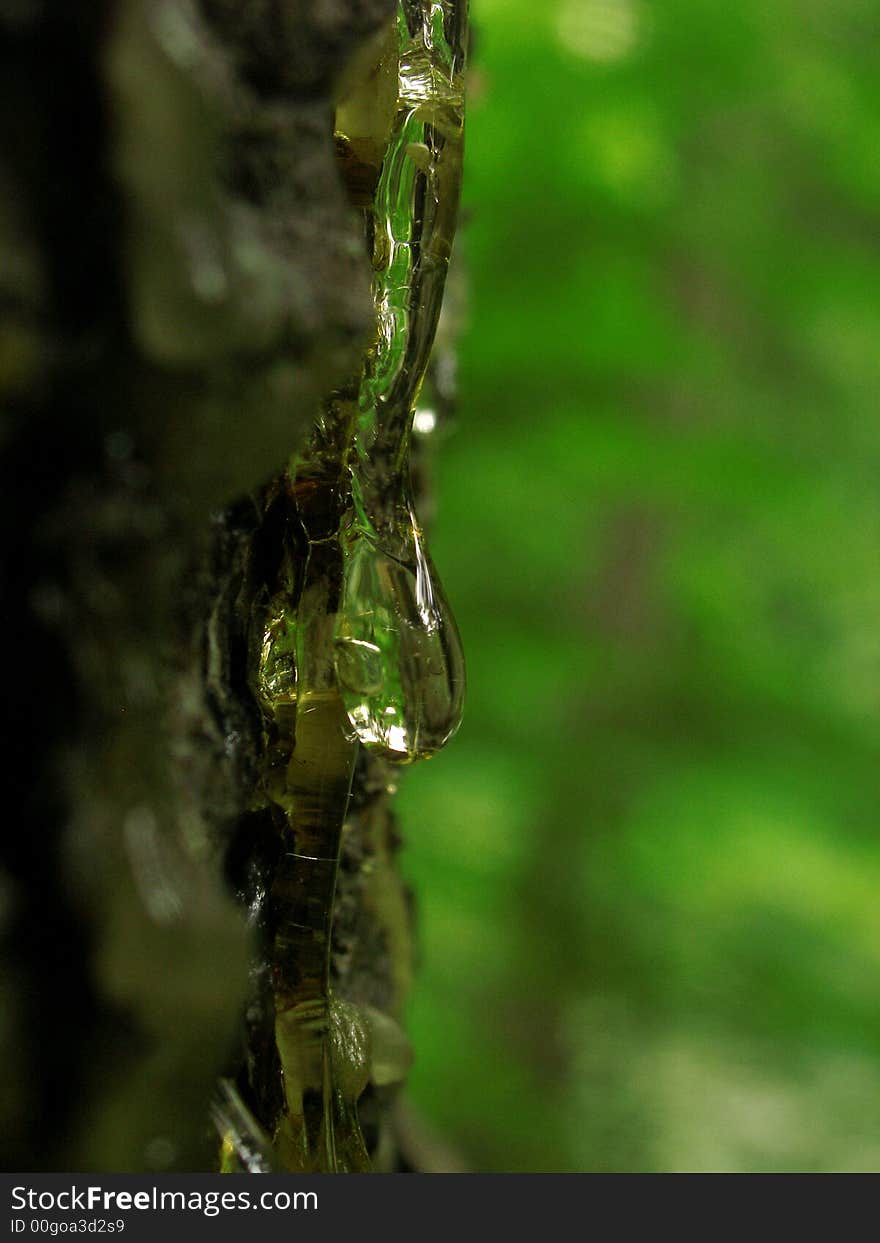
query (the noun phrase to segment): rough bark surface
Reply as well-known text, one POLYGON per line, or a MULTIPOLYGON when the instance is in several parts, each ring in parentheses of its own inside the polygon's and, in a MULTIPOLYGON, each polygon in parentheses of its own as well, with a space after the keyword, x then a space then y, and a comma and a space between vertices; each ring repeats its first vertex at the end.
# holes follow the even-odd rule
MULTIPOLYGON (((3 539, 4 754, 8 788, 0 877, 4 1001, 0 1041, 0 1094, 8 1107, 0 1157, 4 1169, 211 1169, 216 1144, 205 1107, 216 1075, 233 1060, 252 951, 247 923, 233 896, 259 866, 258 833, 249 812, 262 735, 246 677, 267 553, 262 485, 304 439, 321 397, 352 374, 372 325, 368 267, 357 220, 345 199, 333 158, 332 97, 352 55, 390 15, 388 0, 263 0, 245 5, 229 0, 0 0, 0 366, 3 539)), ((358 858, 395 847, 386 795, 361 774, 352 819, 367 827, 350 833, 343 862, 335 966, 343 987, 380 1005, 392 986, 394 955, 373 934, 358 858)))

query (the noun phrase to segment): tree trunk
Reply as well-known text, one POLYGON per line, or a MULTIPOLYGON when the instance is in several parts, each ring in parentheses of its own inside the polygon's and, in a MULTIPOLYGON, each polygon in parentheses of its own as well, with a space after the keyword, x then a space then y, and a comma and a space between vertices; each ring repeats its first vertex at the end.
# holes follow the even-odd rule
MULTIPOLYGON (((274 967, 259 902, 278 867, 277 819, 264 796, 269 735, 253 674, 289 522, 280 467, 304 445, 323 399, 356 377, 375 323, 362 224, 340 177, 333 136, 334 103, 356 56, 374 58, 395 7, 389 0, 200 0, 0 0, 3 66, 0 75, 0 372, 4 539, 5 754, 11 787, 0 866, 5 1011, 0 1092, 11 1109, 3 1135, 3 1169, 217 1169, 222 1136, 229 1169, 285 1164, 272 1142, 279 1069, 266 1012, 274 967), (214 1108, 221 1135, 210 1124, 208 1102, 219 1074, 225 1078, 214 1108)), ((333 923, 332 980, 339 1002, 396 1017, 410 974, 408 902, 393 865, 397 843, 388 766, 359 749, 346 821, 333 923)), ((360 1096, 360 1127, 373 1168, 398 1168, 391 1109, 398 1071, 377 1072, 360 1096)))

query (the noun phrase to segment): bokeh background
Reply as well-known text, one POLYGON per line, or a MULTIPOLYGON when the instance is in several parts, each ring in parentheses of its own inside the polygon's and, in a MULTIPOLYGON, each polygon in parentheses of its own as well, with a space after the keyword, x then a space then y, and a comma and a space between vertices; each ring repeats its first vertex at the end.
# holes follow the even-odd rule
POLYGON ((880 13, 875 0, 743 0, 729 7, 698 0, 472 0, 477 39, 469 120, 463 246, 470 288, 467 329, 460 343, 460 409, 454 429, 437 435, 435 557, 459 619, 470 664, 466 722, 446 753, 407 775, 401 792, 406 872, 419 893, 422 962, 409 1018, 418 1057, 410 1088, 415 1105, 475 1170, 880 1170, 880 809, 880 13))

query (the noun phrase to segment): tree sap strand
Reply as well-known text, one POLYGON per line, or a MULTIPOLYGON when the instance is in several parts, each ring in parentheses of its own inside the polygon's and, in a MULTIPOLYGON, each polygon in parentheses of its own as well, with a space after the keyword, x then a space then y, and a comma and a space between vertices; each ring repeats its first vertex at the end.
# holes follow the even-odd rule
POLYGON ((407 763, 436 753, 458 727, 465 687, 460 640, 413 509, 408 454, 413 412, 436 330, 456 216, 461 172, 466 4, 457 0, 403 0, 377 60, 356 78, 337 115, 336 149, 352 199, 362 205, 373 262, 378 331, 357 384, 327 401, 307 449, 289 467, 281 501, 286 508, 283 561, 268 608, 259 663, 258 694, 266 725, 268 758, 260 792, 265 803, 283 813, 283 847, 268 897, 275 1041, 283 1084, 283 1108, 274 1122, 273 1147, 278 1168, 294 1171, 357 1171, 371 1168, 357 1116, 357 1101, 369 1081, 393 1083, 392 1064, 406 1043, 393 1019, 331 996, 330 959, 334 889, 358 746, 388 760, 407 763))
MULTIPOLYGON (((336 631, 336 665, 343 701, 359 741, 376 753, 401 763, 431 756, 447 742, 460 722, 465 680, 463 655, 455 622, 432 563, 413 506, 408 455, 413 416, 437 326, 457 213, 462 163, 466 5, 410 2, 402 4, 397 21, 397 90, 389 142, 380 168, 368 232, 371 236, 378 335, 364 362, 350 465, 353 503, 342 525, 345 554, 344 594, 336 631)), ((339 140, 368 160, 371 135, 360 132, 376 119, 353 98, 339 110, 339 140)))

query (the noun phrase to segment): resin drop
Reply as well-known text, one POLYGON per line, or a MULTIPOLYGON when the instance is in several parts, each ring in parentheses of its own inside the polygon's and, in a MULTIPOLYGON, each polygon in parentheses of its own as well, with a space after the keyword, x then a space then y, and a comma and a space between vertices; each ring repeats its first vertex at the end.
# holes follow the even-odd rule
POLYGON ((347 557, 344 595, 336 634, 336 666, 341 695, 353 730, 362 744, 393 762, 409 762, 431 756, 443 747, 460 723, 465 683, 464 662, 458 630, 414 520, 411 539, 404 556, 393 556, 369 535, 356 535, 347 557))

